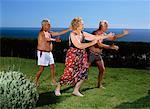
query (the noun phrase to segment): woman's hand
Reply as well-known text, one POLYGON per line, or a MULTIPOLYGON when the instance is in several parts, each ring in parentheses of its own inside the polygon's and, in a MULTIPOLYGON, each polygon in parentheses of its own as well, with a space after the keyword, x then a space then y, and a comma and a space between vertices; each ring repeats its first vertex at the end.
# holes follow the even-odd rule
POLYGON ((109 40, 115 40, 116 39, 115 34, 116 33, 110 32, 111 33, 107 34, 109 40))
MULTIPOLYGON (((98 37, 96 37, 97 40, 103 40, 103 39, 114 39, 116 37, 114 36, 115 34, 111 32, 112 33, 106 34, 105 36, 103 33, 102 35, 98 35, 98 37)), ((96 35, 97 36, 97 35, 96 35)))

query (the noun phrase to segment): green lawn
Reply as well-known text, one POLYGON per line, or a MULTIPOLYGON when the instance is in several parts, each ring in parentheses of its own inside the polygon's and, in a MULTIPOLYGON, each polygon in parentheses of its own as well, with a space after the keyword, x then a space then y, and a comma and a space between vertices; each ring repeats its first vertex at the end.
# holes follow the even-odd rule
MULTIPOLYGON (((39 100, 37 104, 37 109, 113 109, 117 108, 120 109, 150 109, 150 71, 148 70, 143 70, 127 68, 106 68, 106 74, 104 80, 104 85, 107 89, 99 89, 95 87, 96 85, 98 72, 97 68, 93 67, 90 68, 88 80, 83 84, 81 88, 81 92, 86 96, 82 97, 76 97, 71 95, 71 93, 73 89, 69 86, 63 86, 62 89, 62 96, 58 97, 55 97, 53 92, 55 88, 55 87, 50 85, 50 74, 49 67, 47 67, 41 76, 40 81, 40 86, 38 89, 40 96, 39 100)), ((17 58, 7 57, 0 57, 0 70, 6 70, 10 69, 15 70, 19 70, 28 76, 29 79, 34 80, 35 75, 38 70, 38 66, 36 64, 36 60, 17 58)), ((60 63, 56 63, 56 70, 57 80, 63 72, 64 66, 64 64, 60 63)))

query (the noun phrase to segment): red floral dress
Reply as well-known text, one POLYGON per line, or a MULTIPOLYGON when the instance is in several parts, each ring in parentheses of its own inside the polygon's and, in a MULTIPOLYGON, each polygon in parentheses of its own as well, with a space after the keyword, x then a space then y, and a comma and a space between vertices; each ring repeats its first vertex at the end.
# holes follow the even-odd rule
POLYGON ((75 47, 70 47, 68 51, 67 52, 65 64, 65 67, 64 72, 60 79, 60 84, 63 85, 65 84, 74 85, 81 80, 87 79, 88 75, 88 70, 87 55, 86 50, 82 49, 79 49, 75 47))

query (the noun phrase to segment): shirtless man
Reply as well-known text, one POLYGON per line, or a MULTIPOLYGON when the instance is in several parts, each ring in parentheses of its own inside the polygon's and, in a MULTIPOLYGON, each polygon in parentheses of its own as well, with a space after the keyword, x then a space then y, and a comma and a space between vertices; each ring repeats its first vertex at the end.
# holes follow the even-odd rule
MULTIPOLYGON (((103 76, 104 78, 105 69, 104 62, 101 55, 102 53, 103 48, 106 49, 111 49, 118 50, 119 48, 118 46, 114 45, 108 45, 101 43, 104 41, 100 41, 95 45, 90 47, 89 50, 89 65, 91 65, 91 63, 95 62, 97 66, 99 71, 98 80, 97 87, 100 88, 104 88, 102 84, 103 76)), ((101 34, 105 35, 108 28, 108 22, 105 20, 101 21, 100 20, 99 27, 99 28, 91 34, 98 35, 103 35, 101 34)), ((111 37, 110 36, 108 40, 114 41, 115 40, 118 38, 120 38, 128 34, 128 30, 123 30, 123 33, 122 34, 118 34, 111 37)))
POLYGON ((52 41, 60 42, 62 41, 58 38, 55 39, 51 37, 53 36, 57 36, 62 35, 70 31, 70 29, 64 30, 60 32, 53 32, 49 31, 51 27, 50 22, 48 19, 44 19, 46 20, 43 20, 41 24, 42 24, 42 27, 40 33, 39 31, 38 40, 37 52, 38 60, 38 65, 40 66, 38 72, 36 73, 36 77, 35 82, 36 86, 39 86, 38 79, 39 81, 40 76, 44 70, 44 66, 45 67, 49 65, 50 65, 51 78, 52 82, 51 83, 52 85, 56 85, 57 83, 55 77, 55 69, 54 60, 52 52, 51 52, 53 48, 52 41))

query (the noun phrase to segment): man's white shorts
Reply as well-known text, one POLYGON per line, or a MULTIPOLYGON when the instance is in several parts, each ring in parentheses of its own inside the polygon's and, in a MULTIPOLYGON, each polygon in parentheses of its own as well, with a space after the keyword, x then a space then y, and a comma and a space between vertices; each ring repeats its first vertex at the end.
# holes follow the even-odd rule
POLYGON ((44 66, 48 66, 49 65, 54 64, 54 60, 52 52, 46 52, 37 50, 38 61, 38 65, 44 66))

